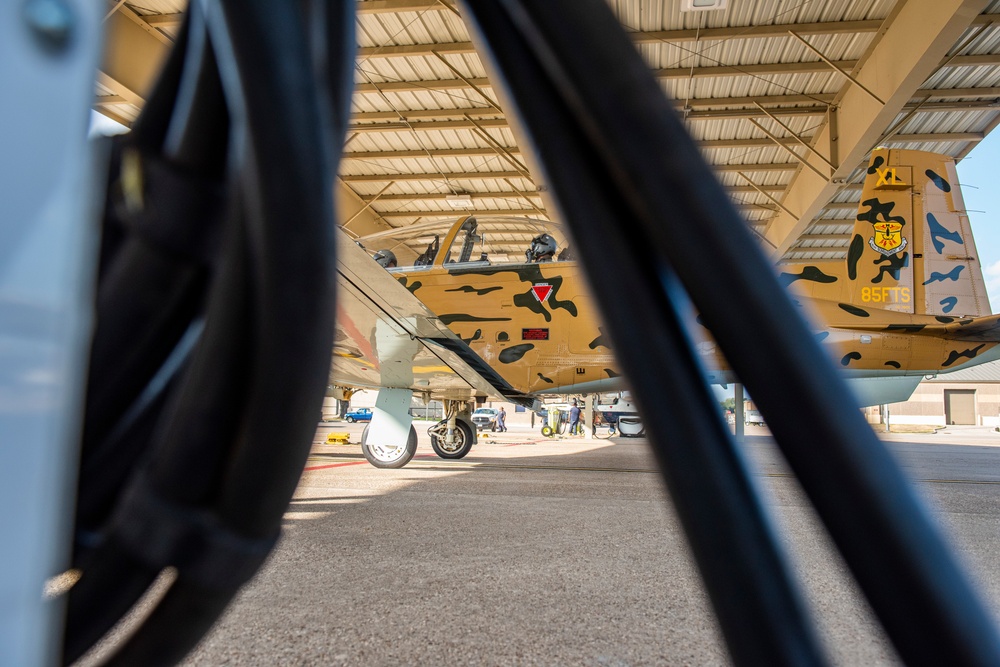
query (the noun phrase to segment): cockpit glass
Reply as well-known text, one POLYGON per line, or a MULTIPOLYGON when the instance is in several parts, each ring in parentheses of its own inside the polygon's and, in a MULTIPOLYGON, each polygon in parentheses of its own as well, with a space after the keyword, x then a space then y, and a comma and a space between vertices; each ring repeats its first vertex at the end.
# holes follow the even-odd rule
POLYGON ((550 221, 528 218, 477 215, 456 219, 418 223, 402 228, 365 236, 358 239, 371 255, 388 249, 397 259, 397 265, 389 271, 411 270, 436 266, 472 267, 505 264, 523 264, 532 261, 565 261, 571 258, 570 247, 559 225, 550 221), (532 260, 533 240, 544 234, 550 236, 556 250, 546 257, 532 260))

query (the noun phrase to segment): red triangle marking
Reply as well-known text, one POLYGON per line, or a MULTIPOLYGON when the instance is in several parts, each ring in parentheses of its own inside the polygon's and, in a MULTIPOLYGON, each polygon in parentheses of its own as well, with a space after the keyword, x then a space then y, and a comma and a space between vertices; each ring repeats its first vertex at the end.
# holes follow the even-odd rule
POLYGON ((533 285, 531 289, 539 302, 544 303, 552 291, 552 286, 549 284, 540 284, 536 285, 533 285))

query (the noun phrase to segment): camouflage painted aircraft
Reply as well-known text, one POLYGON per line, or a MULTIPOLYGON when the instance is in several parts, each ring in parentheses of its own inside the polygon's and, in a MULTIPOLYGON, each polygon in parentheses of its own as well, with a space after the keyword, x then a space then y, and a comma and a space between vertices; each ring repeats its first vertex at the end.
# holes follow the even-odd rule
MULTIPOLYGON (((391 274, 397 286, 374 287, 382 296, 410 307, 403 321, 432 327, 438 339, 410 331, 404 340, 389 334, 385 321, 360 329, 345 309, 341 313, 331 381, 334 386, 380 388, 375 417, 362 445, 368 459, 380 467, 404 466, 415 449, 415 436, 403 411, 414 391, 444 401, 449 418, 431 429, 432 443, 440 457, 461 458, 475 441, 475 428, 468 416, 470 403, 490 396, 527 404, 542 394, 579 394, 623 389, 609 345, 576 261, 535 261, 531 250, 511 263, 487 245, 485 219, 461 218, 445 234, 399 241, 376 256, 395 260, 378 281, 391 274), (420 364, 420 343, 436 356, 420 364), (377 435, 378 403, 386 416, 377 435), (400 403, 393 408, 387 400, 394 395, 400 403), (403 373, 397 378, 385 370, 394 368, 403 373)), ((946 156, 916 151, 877 149, 871 157, 846 261, 780 265, 780 279, 817 325, 816 336, 852 380, 860 403, 867 405, 905 400, 923 376, 954 370, 1000 357, 1000 316, 991 315, 982 272, 958 184, 954 161, 946 156)), ((737 381, 710 336, 691 321, 709 381, 721 384, 737 381)), ((508 219, 490 238, 510 237, 513 223, 508 219)), ((382 268, 368 260, 365 273, 382 268)), ((387 242, 387 234, 364 241, 387 242)), ((539 235, 535 247, 549 243, 539 235)))

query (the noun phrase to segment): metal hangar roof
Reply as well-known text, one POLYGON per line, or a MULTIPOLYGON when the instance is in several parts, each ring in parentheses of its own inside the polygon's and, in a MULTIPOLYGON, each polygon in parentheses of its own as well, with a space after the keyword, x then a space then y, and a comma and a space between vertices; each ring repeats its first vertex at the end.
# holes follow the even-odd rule
MULTIPOLYGON (((610 4, 740 210, 777 258, 823 260, 844 257, 860 191, 860 166, 874 146, 885 145, 935 151, 962 158, 1000 122, 1000 1, 924 0, 726 0, 723 10, 682 12, 681 0, 613 0, 610 4)), ((446 223, 463 214, 551 219, 540 193, 543 187, 515 138, 492 83, 454 0, 362 0, 357 3, 357 54, 351 122, 339 175, 342 227, 355 237, 417 224, 446 223)), ((185 3, 172 0, 123 1, 109 5, 109 52, 98 79, 96 109, 127 124, 136 118, 158 64, 177 31, 185 3)), ((534 228, 511 226, 510 243, 525 246, 534 228)))

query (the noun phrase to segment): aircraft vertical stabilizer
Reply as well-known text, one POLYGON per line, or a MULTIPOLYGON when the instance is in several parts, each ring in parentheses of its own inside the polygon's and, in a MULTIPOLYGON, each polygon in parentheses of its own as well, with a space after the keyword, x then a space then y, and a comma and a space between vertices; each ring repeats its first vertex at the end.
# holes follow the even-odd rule
POLYGON ((782 277, 796 293, 865 308, 873 308, 911 314, 968 317, 987 315, 991 313, 981 266, 961 192, 954 159, 946 155, 913 150, 878 148, 871 155, 856 217, 856 222, 845 263, 839 267, 782 265, 782 277))
POLYGON ((920 151, 879 149, 873 151, 865 180, 847 261, 847 279, 853 283, 853 303, 918 314, 961 316, 975 316, 991 314, 982 273, 953 158, 948 156, 920 151))

